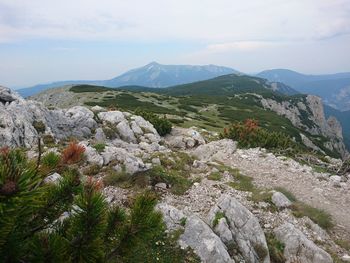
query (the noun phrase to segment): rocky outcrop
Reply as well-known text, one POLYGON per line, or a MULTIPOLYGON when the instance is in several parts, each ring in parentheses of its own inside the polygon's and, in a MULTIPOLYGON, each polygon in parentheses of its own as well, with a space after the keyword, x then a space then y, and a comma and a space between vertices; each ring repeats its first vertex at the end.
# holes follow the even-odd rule
POLYGON ((193 215, 186 219, 186 225, 184 233, 180 236, 179 243, 182 248, 191 247, 194 251, 200 258, 202 262, 213 263, 221 262, 226 263, 233 263, 235 262, 230 256, 225 245, 221 240, 204 221, 203 221, 197 216, 193 215))
MULTIPOLYGON (((25 100, 9 89, 0 86, 0 146, 23 147, 30 147, 36 144, 40 135, 46 135, 51 136, 56 140, 62 140, 73 137, 79 140, 91 138, 94 136, 97 141, 105 141, 107 138, 104 129, 107 125, 113 138, 119 138, 129 143, 159 144, 160 137, 151 123, 139 116, 135 116, 129 113, 117 111, 102 111, 101 107, 95 108, 97 116, 97 121, 94 113, 86 107, 77 106, 67 109, 63 109, 49 110, 40 103, 29 100, 25 100)), ((156 149, 156 144, 150 147, 156 149)))
POLYGON ((171 133, 165 136, 165 141, 168 146, 175 149, 187 149, 196 147, 196 146, 205 144, 205 141, 198 131, 191 129, 179 128, 177 127, 172 129, 171 133))
MULTIPOLYGON (((283 116, 290 120, 295 127, 302 129, 314 135, 321 135, 330 140, 322 145, 330 150, 340 153, 342 157, 346 157, 348 153, 344 144, 341 125, 335 117, 331 117, 327 120, 325 117, 324 110, 321 98, 313 95, 307 95, 306 97, 297 102, 290 101, 281 101, 281 102, 271 99, 266 99, 261 96, 261 103, 263 107, 271 110, 282 116, 283 116)), ((308 138, 304 135, 302 135, 302 139, 305 145, 315 150, 319 150, 319 148, 308 138)))
POLYGON ((262 262, 266 263, 270 262, 269 253, 264 233, 257 218, 246 208, 234 198, 224 194, 218 201, 216 205, 210 210, 208 217, 209 224, 213 227, 219 214, 222 216, 221 223, 216 229, 218 234, 225 242, 225 244, 235 243, 238 247, 242 255, 247 262, 262 262), (231 232, 232 236, 228 233, 231 232))
POLYGON ((237 147, 237 142, 233 141, 229 139, 222 139, 224 140, 214 141, 207 144, 201 145, 192 151, 191 154, 200 160, 205 161, 221 161, 231 155, 236 151, 237 147))
POLYGON ((290 223, 286 223, 274 230, 277 239, 282 242, 285 246, 284 251, 284 255, 288 262, 294 262, 317 263, 332 263, 333 261, 330 255, 326 252, 317 246, 305 236, 302 232, 297 229, 290 223))

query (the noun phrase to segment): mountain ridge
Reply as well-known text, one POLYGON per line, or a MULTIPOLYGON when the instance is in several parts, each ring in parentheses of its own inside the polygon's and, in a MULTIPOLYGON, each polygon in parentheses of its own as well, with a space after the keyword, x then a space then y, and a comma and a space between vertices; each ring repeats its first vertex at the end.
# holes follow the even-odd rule
POLYGON ((161 88, 202 80, 210 79, 217 76, 235 73, 236 75, 241 73, 229 67, 218 66, 213 64, 207 65, 163 65, 156 62, 151 62, 144 66, 132 69, 111 79, 105 80, 76 80, 60 81, 44 84, 40 84, 27 88, 16 90, 19 94, 25 97, 33 95, 44 90, 65 85, 80 84, 84 84, 97 85, 115 88, 121 86, 127 86, 134 85, 161 88))
POLYGON ((350 110, 350 72, 337 73, 333 74, 313 75, 308 75, 286 69, 274 69, 263 71, 254 76, 265 78, 271 81, 278 81, 283 83, 302 93, 320 96, 324 101, 324 103, 340 111, 346 111, 350 110))

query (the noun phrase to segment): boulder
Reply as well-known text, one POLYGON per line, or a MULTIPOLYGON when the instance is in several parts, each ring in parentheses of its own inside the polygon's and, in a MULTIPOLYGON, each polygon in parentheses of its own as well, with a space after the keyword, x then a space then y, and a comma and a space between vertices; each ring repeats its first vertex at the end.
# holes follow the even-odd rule
POLYGON ((96 164, 100 166, 101 166, 104 164, 104 160, 102 156, 96 151, 96 149, 90 146, 86 143, 85 142, 81 142, 80 145, 84 146, 85 150, 85 152, 84 153, 87 159, 87 162, 91 164, 96 164))
POLYGON ((125 118, 123 113, 119 111, 110 111, 106 112, 102 112, 98 113, 98 118, 104 122, 107 122, 113 124, 117 124, 121 122, 121 121, 125 121, 125 118))
POLYGON ((142 129, 143 133, 151 133, 155 135, 159 138, 160 138, 158 133, 151 123, 147 121, 143 118, 140 116, 137 116, 135 115, 130 117, 130 119, 133 121, 142 129))
POLYGON ((122 139, 125 141, 133 143, 137 143, 137 140, 132 129, 130 127, 127 121, 125 120, 124 120, 120 122, 116 127, 121 138, 122 139))
POLYGON ((96 141, 101 142, 105 142, 107 138, 106 137, 104 132, 102 128, 97 128, 95 133, 95 137, 96 141))
POLYGON ((213 226, 216 217, 218 213, 222 214, 227 222, 226 226, 231 231, 233 240, 228 239, 229 235, 226 234, 227 230, 222 227, 218 228, 214 228, 219 232, 215 232, 221 236, 225 233, 225 238, 221 239, 227 244, 233 242, 236 244, 244 259, 248 262, 261 262, 268 263, 270 262, 269 253, 264 233, 257 218, 246 208, 234 198, 228 195, 222 195, 215 206, 210 211, 208 215, 208 221, 211 226, 213 226))
POLYGON ((225 217, 219 219, 217 224, 214 229, 217 234, 225 244, 226 244, 230 243, 233 239, 233 236, 226 219, 225 217))
POLYGON ((193 129, 189 129, 177 127, 173 128, 170 134, 166 135, 165 140, 166 144, 173 148, 182 149, 186 149, 192 148, 199 145, 205 144, 205 140, 204 139, 200 134, 199 132, 193 129))
POLYGON ((91 106, 91 111, 98 113, 99 112, 105 111, 106 110, 102 107, 97 105, 92 107, 91 106))
POLYGON ((285 245, 284 251, 284 255, 288 263, 289 262, 317 263, 332 263, 333 261, 330 255, 326 252, 317 246, 310 240, 300 231, 293 226, 291 223, 286 223, 274 230, 276 238, 285 245))
POLYGON ((292 204, 291 202, 283 193, 279 192, 274 192, 272 196, 272 201, 275 206, 280 209, 287 208, 291 206, 292 204))
POLYGON ((10 89, 2 86, 0 86, 0 103, 4 104, 13 102, 14 101, 18 101, 19 97, 19 96, 10 89))
POLYGON ((341 186, 340 182, 341 184, 342 179, 341 177, 337 175, 332 175, 334 176, 330 176, 329 179, 331 183, 334 187, 339 187, 341 186))
POLYGON ((200 258, 202 262, 211 263, 227 263, 225 262, 233 263, 235 262, 230 256, 225 245, 222 241, 212 230, 209 226, 198 217, 194 215, 187 218, 184 233, 180 236, 179 241, 180 246, 183 248, 191 247, 194 251, 200 258))
POLYGON ((111 146, 107 146, 102 154, 101 154, 104 161, 104 165, 108 165, 111 161, 115 161, 120 165, 124 166, 125 172, 129 174, 133 174, 137 172, 144 171, 151 168, 150 167, 150 166, 145 165, 142 160, 134 155, 130 152, 123 148, 115 147, 111 146))
POLYGON ((183 213, 183 212, 172 206, 165 203, 161 203, 157 204, 156 209, 160 211, 162 213, 164 222, 165 222, 166 226, 169 231, 173 231, 178 229, 183 228, 181 222, 186 217, 183 213))
POLYGON ((198 159, 202 161, 221 161, 224 159, 226 159, 232 155, 233 155, 237 148, 237 143, 229 139, 224 139, 222 140, 214 141, 207 144, 202 145, 198 146, 195 150, 192 151, 192 155, 193 155, 198 159))

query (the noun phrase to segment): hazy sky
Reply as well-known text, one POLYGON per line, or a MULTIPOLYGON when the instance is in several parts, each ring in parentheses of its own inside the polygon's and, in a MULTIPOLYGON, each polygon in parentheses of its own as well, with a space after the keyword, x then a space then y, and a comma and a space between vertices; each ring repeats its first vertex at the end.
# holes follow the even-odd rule
POLYGON ((153 61, 165 64, 215 64, 229 66, 244 72, 257 72, 261 70, 275 68, 288 68, 307 73, 326 73, 350 71, 350 0, 137 0, 0 0, 0 85, 12 87, 23 87, 56 80, 79 79, 109 79, 131 68, 141 66, 153 61))

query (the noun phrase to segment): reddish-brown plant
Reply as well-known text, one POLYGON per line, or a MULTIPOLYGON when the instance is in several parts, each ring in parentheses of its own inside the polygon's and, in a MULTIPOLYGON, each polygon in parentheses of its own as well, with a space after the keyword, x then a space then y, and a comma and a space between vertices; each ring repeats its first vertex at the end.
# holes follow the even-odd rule
POLYGON ((82 158, 83 154, 85 151, 85 147, 75 142, 71 142, 68 147, 63 150, 62 155, 62 162, 65 164, 73 164, 79 162, 82 158))

